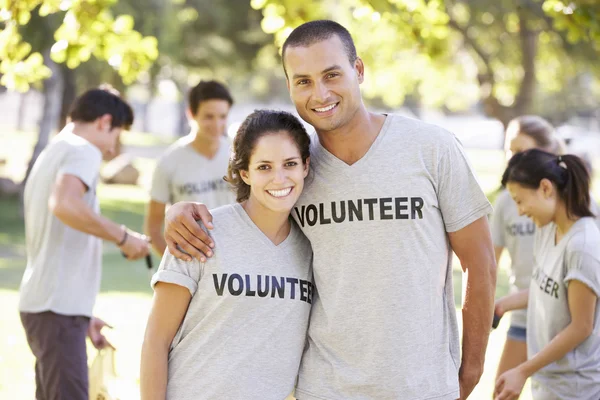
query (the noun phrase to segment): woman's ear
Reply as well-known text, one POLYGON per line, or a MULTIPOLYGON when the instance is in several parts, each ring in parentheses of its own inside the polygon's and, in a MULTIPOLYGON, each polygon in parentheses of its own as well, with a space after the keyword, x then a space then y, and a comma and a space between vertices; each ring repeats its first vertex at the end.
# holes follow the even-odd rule
POLYGON ((249 186, 250 186, 250 180, 248 175, 248 171, 244 170, 240 170, 240 176, 244 182, 245 183, 249 186))
POLYGON ((310 158, 309 156, 306 160, 306 162, 304 164, 304 178, 306 178, 309 172, 310 166, 310 158))
POLYGON ((540 182, 540 186, 539 187, 541 191, 541 192, 545 199, 548 199, 555 195, 555 187, 553 183, 548 179, 547 178, 543 178, 540 182))

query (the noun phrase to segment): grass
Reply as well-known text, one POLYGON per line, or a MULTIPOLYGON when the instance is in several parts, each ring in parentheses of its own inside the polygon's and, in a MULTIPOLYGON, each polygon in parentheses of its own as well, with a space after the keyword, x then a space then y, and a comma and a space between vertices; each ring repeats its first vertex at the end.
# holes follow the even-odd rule
MULTIPOLYGON (((103 260, 103 279, 95 313, 112 324, 115 328, 107 335, 117 348, 116 357, 117 372, 121 379, 123 399, 136 399, 139 380, 139 363, 142 339, 152 294, 149 285, 149 275, 143 261, 129 262, 123 259, 114 245, 105 245, 103 260)), ((33 358, 26 342, 17 311, 19 285, 25 265, 24 252, 24 231, 16 199, 0 198, 0 302, 3 306, 0 317, 0 398, 13 399, 32 398, 34 389, 33 358)), ((146 199, 145 191, 141 187, 110 185, 100 185, 98 189, 103 215, 136 230, 141 230, 146 199)), ((468 152, 483 187, 491 201, 495 196, 504 161, 501 151, 476 150, 468 152)), ((495 372, 509 322, 505 319, 497 330, 491 333, 487 354, 484 376, 470 399, 491 399, 495 372)), ((15 133, 0 136, 0 159, 7 158, 11 161, 28 159, 35 136, 29 133, 15 133)), ((168 141, 148 135, 132 133, 123 136, 124 142, 131 146, 154 146, 167 145, 168 141)), ((508 289, 506 258, 499 271, 497 292, 499 296, 506 294, 508 289)), ((454 274, 455 304, 460 308, 462 276, 460 269, 456 267, 454 274)), ((143 181, 151 169, 154 161, 150 159, 139 159, 134 162, 141 169, 143 181)), ((93 358, 95 351, 91 346, 87 353, 93 358)), ((520 398, 531 399, 527 393, 520 398)), ((159 259, 154 256, 156 266, 159 259)), ((456 313, 460 319, 460 310, 456 313)))

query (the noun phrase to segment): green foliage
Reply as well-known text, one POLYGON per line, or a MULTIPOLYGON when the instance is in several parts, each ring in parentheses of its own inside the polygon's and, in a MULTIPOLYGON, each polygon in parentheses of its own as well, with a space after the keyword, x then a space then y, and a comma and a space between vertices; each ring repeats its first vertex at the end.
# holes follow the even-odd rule
POLYGON ((496 109, 524 106, 513 112, 532 111, 551 113, 552 109, 535 109, 545 103, 524 99, 519 105, 519 98, 528 95, 538 100, 580 88, 573 85, 583 73, 600 75, 597 59, 600 42, 600 11, 596 0, 584 0, 576 4, 555 0, 468 0, 452 2, 441 0, 306 0, 301 2, 293 0, 251 0, 251 6, 263 12, 262 29, 276 36, 276 44, 280 46, 293 28, 306 21, 323 18, 332 19, 343 24, 352 32, 359 53, 368 66, 363 92, 367 98, 383 100, 388 106, 394 107, 402 104, 408 95, 418 98, 421 104, 428 106, 444 106, 451 110, 465 109, 483 99, 492 98, 497 105, 496 109), (523 88, 524 77, 528 71, 533 72, 537 87, 523 88), (526 35, 534 35, 535 45, 527 49, 523 44, 526 35), (530 55, 535 67, 529 67, 526 60, 530 55))
MULTIPOLYGON (((149 69, 158 56, 157 41, 153 36, 143 36, 134 29, 134 19, 129 15, 112 16, 111 8, 117 0, 0 0, 0 22, 3 26, 0 36, 0 71, 3 75, 0 83, 8 88, 23 91, 29 90, 29 85, 49 77, 51 72, 44 64, 43 56, 39 52, 46 50, 43 45, 38 51, 33 51, 32 45, 22 37, 21 32, 39 32, 48 33, 54 37, 49 54, 53 61, 65 64, 72 69, 89 60, 92 55, 98 59, 107 61, 118 73, 126 84, 133 82, 141 72, 149 69), (57 28, 49 28, 48 24, 38 24, 26 26, 36 20, 45 20, 60 16, 61 22, 57 28)), ((39 42, 46 42, 48 38, 39 38, 39 42)))

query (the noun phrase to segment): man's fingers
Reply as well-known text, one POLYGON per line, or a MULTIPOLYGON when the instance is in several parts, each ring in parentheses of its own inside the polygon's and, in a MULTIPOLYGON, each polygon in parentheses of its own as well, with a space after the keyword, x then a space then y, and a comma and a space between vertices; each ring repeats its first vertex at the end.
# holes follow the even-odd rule
POLYGON ((199 204, 194 204, 194 208, 193 213, 199 217, 196 219, 200 219, 205 226, 209 229, 213 229, 212 219, 212 215, 211 214, 208 210, 206 206, 202 207, 201 208, 199 204))
POLYGON ((191 260, 190 256, 184 253, 177 248, 177 243, 169 237, 165 237, 166 245, 167 243, 168 250, 173 256, 179 259, 186 261, 191 261, 191 260))
MULTIPOLYGON (((199 260, 203 263, 206 259, 205 256, 200 250, 196 248, 192 245, 182 236, 178 232, 174 232, 172 236, 173 239, 177 245, 182 251, 183 257, 179 257, 177 257, 181 259, 187 261, 191 261, 190 256, 199 260), (187 253, 189 254, 184 254, 184 252, 187 253)), ((204 249, 208 247, 204 245, 204 249)))
MULTIPOLYGON (((181 215, 179 218, 180 225, 178 227, 177 232, 181 234, 190 244, 202 251, 203 247, 207 247, 210 252, 210 248, 207 246, 213 247, 214 245, 212 240, 203 229, 201 229, 197 222, 192 217, 185 215, 181 215)), ((205 254, 211 256, 205 251, 203 251, 205 254)))

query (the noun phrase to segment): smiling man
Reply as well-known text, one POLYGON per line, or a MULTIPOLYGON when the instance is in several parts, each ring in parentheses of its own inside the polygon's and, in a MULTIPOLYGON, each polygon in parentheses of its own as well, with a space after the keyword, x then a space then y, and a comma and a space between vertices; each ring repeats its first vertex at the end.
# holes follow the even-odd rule
MULTIPOLYGON (((307 344, 300 369, 296 397, 302 400, 400 399, 467 399, 482 374, 486 347, 492 319, 496 264, 487 219, 491 207, 476 180, 462 147, 454 135, 438 127, 395 115, 370 113, 363 104, 359 86, 364 80, 364 63, 357 55, 352 38, 345 28, 333 21, 313 21, 297 27, 284 43, 282 56, 291 98, 300 116, 316 129, 311 150, 312 175, 292 214, 313 245, 315 290, 307 344), (463 337, 461 353, 452 286, 452 250, 459 256, 463 269, 469 272, 463 315, 463 337)), ((210 240, 194 221, 194 216, 209 224, 211 219, 204 205, 176 204, 167 215, 166 239, 172 254, 185 258, 176 245, 198 258, 211 255, 210 240)))

